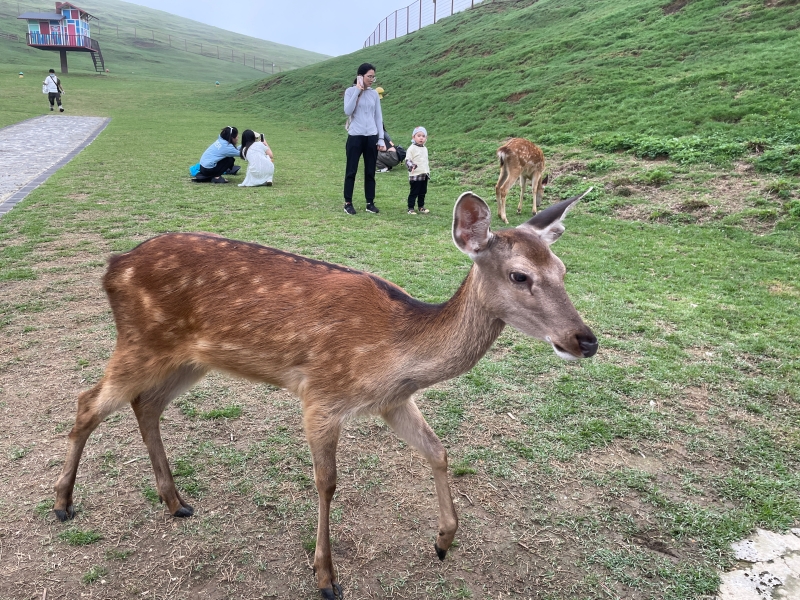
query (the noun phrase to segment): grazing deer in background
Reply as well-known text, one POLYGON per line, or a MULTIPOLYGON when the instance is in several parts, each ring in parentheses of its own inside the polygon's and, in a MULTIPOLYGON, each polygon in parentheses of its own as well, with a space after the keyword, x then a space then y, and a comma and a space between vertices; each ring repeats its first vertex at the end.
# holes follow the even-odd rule
POLYGON ((507 194, 516 181, 519 180, 520 188, 520 200, 517 211, 517 215, 521 213, 526 185, 529 180, 532 184, 533 204, 532 214, 537 214, 537 205, 541 203, 544 187, 547 182, 547 176, 543 177, 545 166, 545 160, 544 155, 540 148, 527 140, 520 138, 513 138, 508 142, 499 148, 497 152, 501 168, 499 179, 495 187, 498 210, 498 215, 504 223, 508 223, 505 207, 507 194))
POLYGON ((160 435, 159 417, 170 402, 214 369, 288 389, 300 398, 319 500, 318 526, 314 565, 318 587, 324 600, 343 597, 334 573, 329 536, 330 504, 336 488, 336 448, 344 420, 357 415, 380 415, 408 445, 417 449, 432 465, 439 508, 439 528, 434 550, 443 561, 459 524, 448 484, 446 451, 411 397, 417 391, 466 372, 480 360, 507 324, 552 346, 557 355, 568 360, 594 356, 599 344, 574 307, 564 288, 565 267, 548 247, 563 233, 563 215, 582 195, 552 206, 517 228, 490 232, 490 209, 482 199, 467 191, 455 203, 452 234, 455 245, 475 262, 452 299, 436 306, 419 301, 379 276, 253 244, 201 233, 171 233, 152 238, 127 253, 111 257, 103 282, 116 322, 117 343, 101 381, 79 395, 75 425, 70 433, 64 467, 57 482, 54 510, 61 522, 74 517, 73 490, 79 461, 89 434, 111 413, 130 403, 153 466, 158 493, 174 517, 190 517, 194 510, 177 492, 160 435))

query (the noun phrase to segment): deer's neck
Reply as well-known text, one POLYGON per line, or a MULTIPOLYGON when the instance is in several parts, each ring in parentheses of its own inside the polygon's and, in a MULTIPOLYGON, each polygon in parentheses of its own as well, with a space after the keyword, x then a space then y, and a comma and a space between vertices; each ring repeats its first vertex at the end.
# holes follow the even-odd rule
POLYGON ((463 283, 451 299, 444 304, 434 307, 430 311, 416 317, 414 323, 409 323, 403 345, 413 349, 417 357, 408 357, 421 368, 416 369, 415 379, 422 387, 460 375, 474 366, 491 346, 503 330, 506 323, 488 314, 481 299, 481 292, 473 266, 463 283))

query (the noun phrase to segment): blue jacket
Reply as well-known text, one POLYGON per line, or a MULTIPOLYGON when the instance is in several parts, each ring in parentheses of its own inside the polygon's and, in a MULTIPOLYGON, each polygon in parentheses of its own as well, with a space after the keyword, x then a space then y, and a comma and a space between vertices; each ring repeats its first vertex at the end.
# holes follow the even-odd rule
POLYGON ((236 157, 240 156, 239 149, 219 136, 216 141, 210 145, 202 155, 200 161, 201 166, 208 169, 215 167, 220 160, 226 157, 236 157))

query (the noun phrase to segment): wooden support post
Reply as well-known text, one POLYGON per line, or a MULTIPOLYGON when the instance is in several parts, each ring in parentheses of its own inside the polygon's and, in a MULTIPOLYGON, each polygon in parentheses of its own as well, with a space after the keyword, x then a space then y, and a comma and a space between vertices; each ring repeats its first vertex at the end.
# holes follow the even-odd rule
POLYGON ((60 54, 61 72, 63 74, 68 74, 67 51, 65 50, 60 50, 60 54))

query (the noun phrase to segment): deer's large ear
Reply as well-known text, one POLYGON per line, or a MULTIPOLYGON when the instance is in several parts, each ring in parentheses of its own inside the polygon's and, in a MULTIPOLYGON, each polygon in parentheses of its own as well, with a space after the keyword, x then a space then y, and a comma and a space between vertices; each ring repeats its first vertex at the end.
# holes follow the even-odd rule
POLYGON ((518 226, 521 228, 531 228, 549 245, 555 242, 561 235, 565 229, 562 222, 564 217, 570 208, 579 200, 591 192, 593 188, 591 187, 580 195, 575 196, 551 206, 537 214, 527 222, 518 226))
POLYGON ((491 216, 491 211, 485 201, 471 192, 464 192, 457 200, 454 209, 452 234, 455 245, 474 260, 480 252, 486 249, 492 236, 489 228, 491 216))

